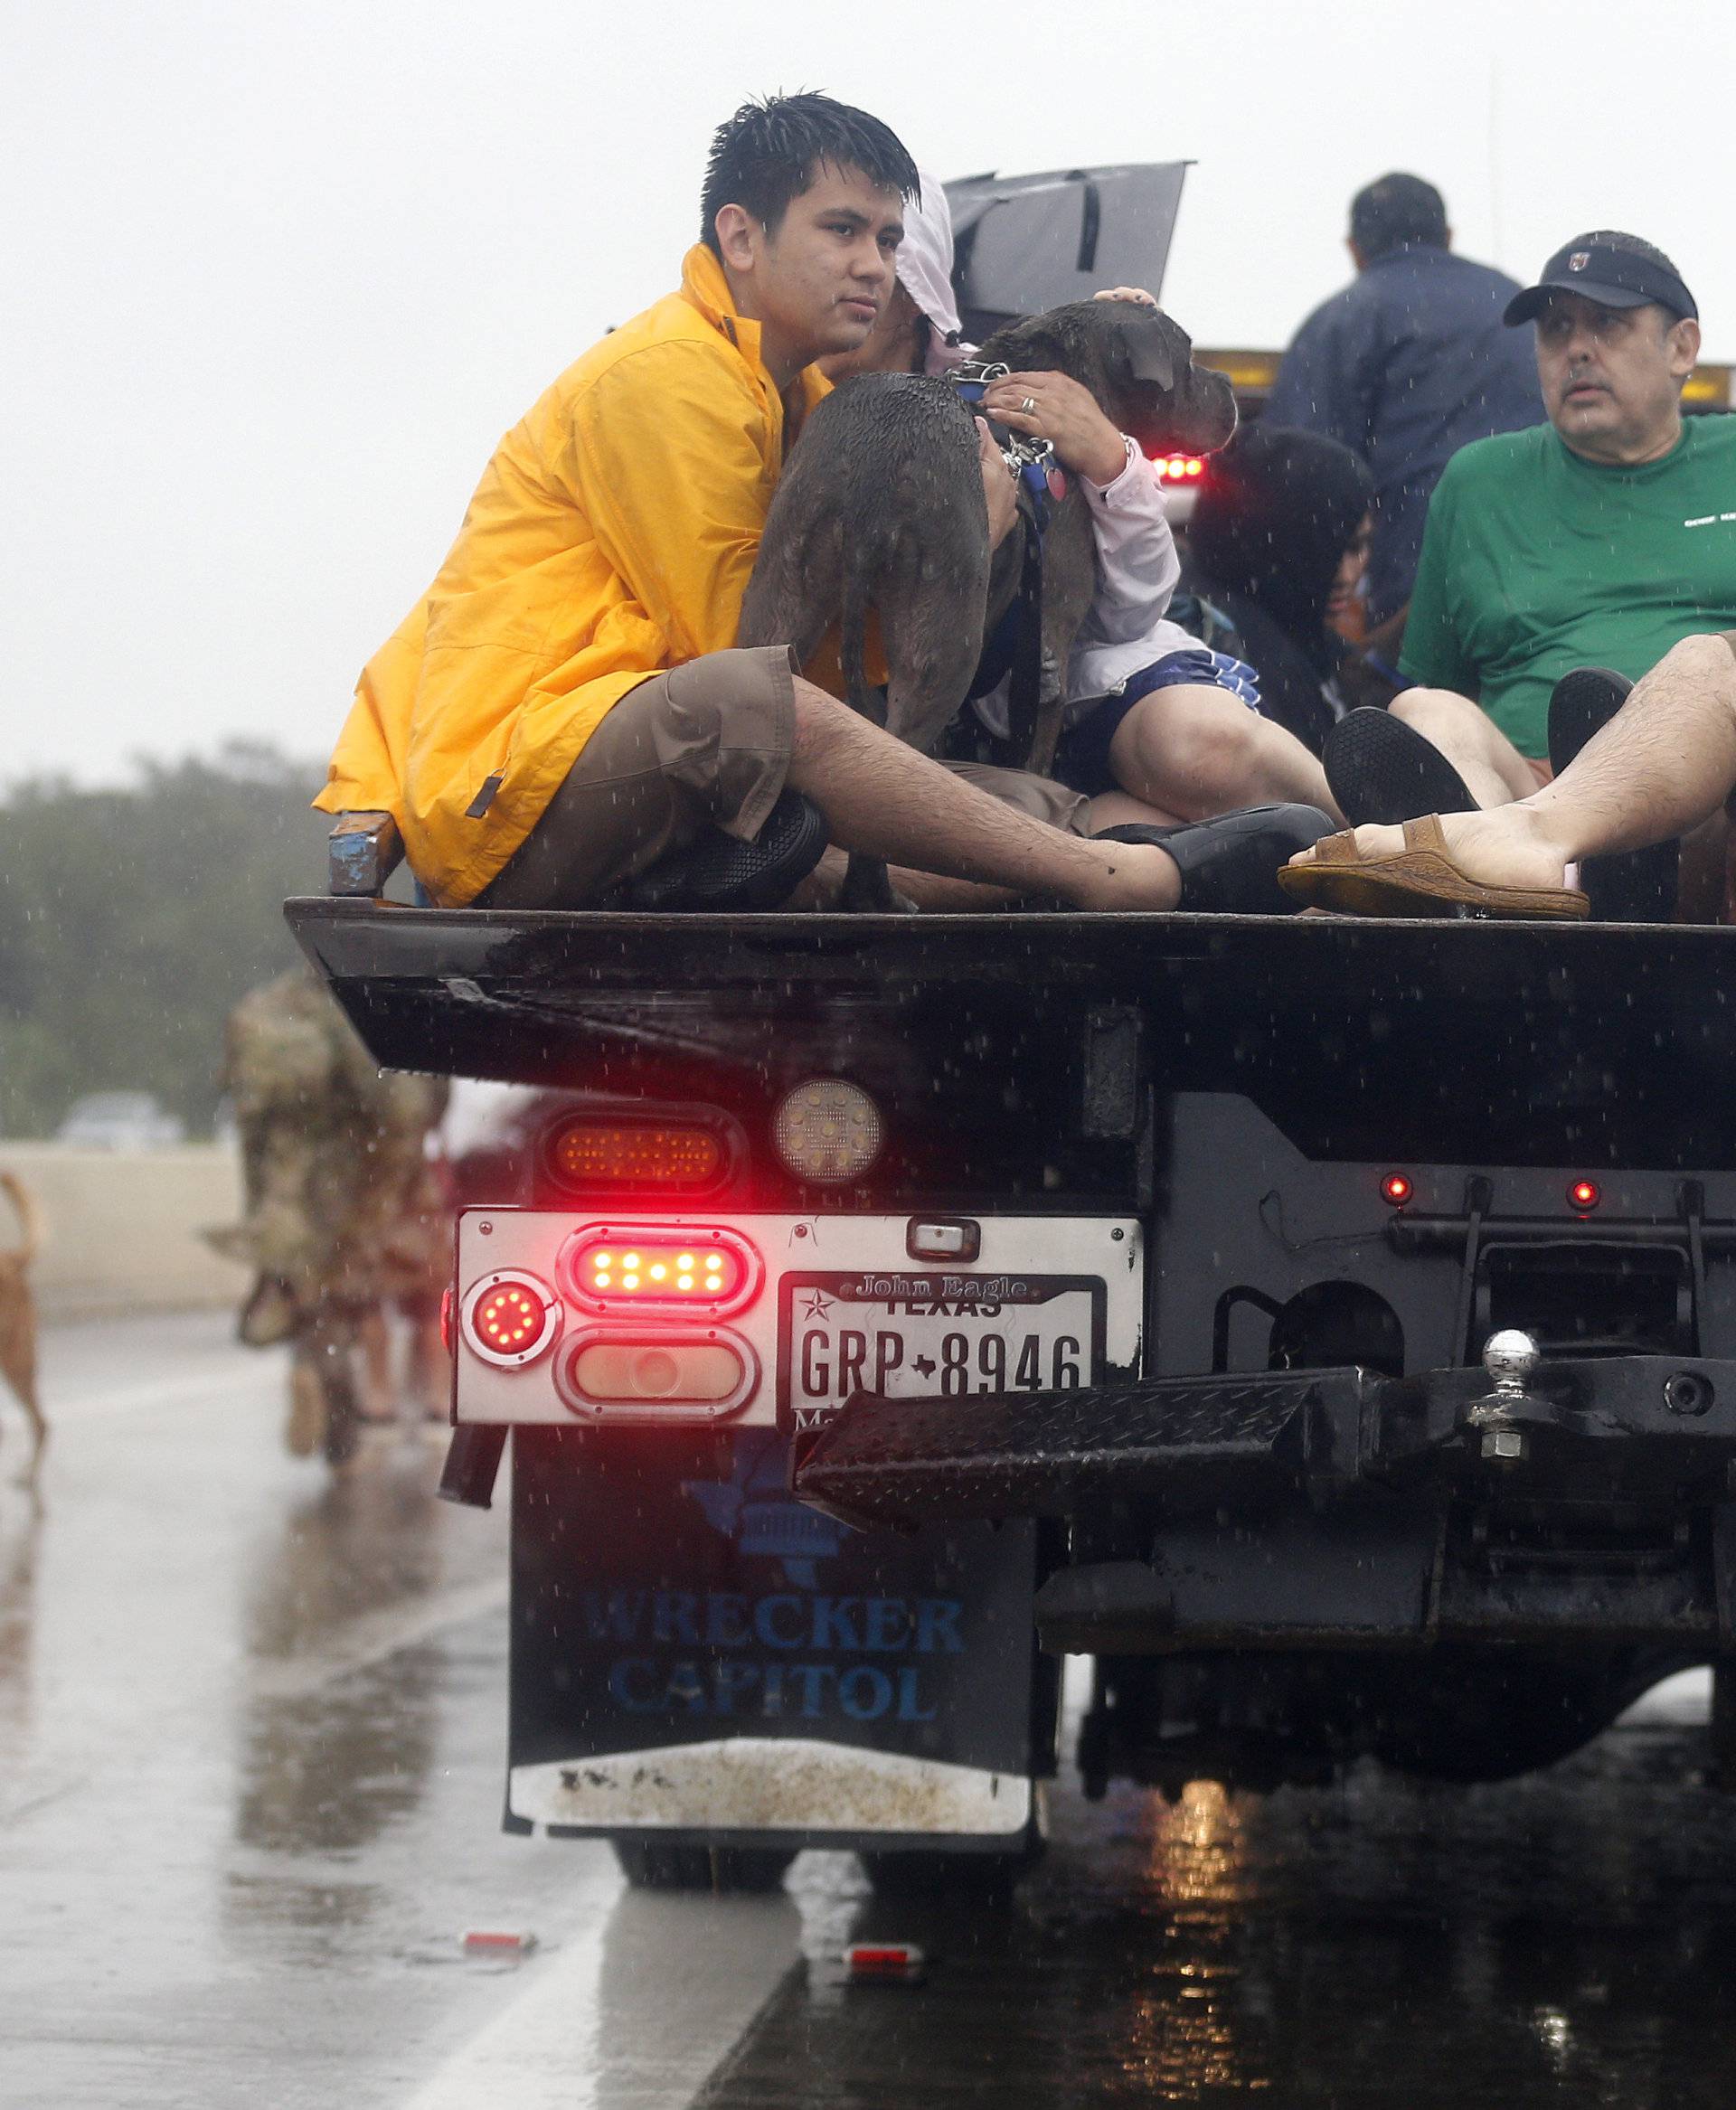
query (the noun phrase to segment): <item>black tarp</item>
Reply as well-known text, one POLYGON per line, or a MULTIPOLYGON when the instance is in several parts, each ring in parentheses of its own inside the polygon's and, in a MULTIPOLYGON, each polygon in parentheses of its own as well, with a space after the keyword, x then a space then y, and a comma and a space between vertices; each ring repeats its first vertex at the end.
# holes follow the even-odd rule
POLYGON ((979 342, 1003 324, 1119 285, 1135 285, 1160 295, 1188 162, 1112 165, 1012 176, 986 174, 946 184, 957 250, 953 278, 967 340, 979 342))

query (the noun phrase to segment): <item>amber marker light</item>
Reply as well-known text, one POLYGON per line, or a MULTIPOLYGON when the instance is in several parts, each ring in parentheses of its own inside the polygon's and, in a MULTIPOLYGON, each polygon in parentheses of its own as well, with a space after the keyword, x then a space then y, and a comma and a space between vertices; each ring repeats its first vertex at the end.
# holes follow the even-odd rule
POLYGON ((575 1192, 617 1191, 634 1195, 653 1192, 700 1194, 715 1188, 728 1173, 733 1154, 726 1127, 696 1118, 690 1121, 582 1116, 564 1122, 552 1132, 545 1146, 548 1169, 557 1183, 575 1192))

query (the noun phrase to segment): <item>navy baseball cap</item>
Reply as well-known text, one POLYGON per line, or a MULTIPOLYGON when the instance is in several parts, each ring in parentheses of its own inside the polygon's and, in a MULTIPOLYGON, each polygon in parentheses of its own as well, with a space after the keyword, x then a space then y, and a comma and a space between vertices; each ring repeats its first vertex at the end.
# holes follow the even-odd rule
POLYGON ((1613 244, 1593 232, 1575 238, 1549 258, 1537 284, 1516 294, 1505 309, 1504 323, 1512 327, 1535 319, 1555 290, 1574 293, 1601 306, 1623 309, 1655 302, 1679 318, 1698 318, 1698 306, 1673 264, 1658 251, 1646 254, 1613 244))

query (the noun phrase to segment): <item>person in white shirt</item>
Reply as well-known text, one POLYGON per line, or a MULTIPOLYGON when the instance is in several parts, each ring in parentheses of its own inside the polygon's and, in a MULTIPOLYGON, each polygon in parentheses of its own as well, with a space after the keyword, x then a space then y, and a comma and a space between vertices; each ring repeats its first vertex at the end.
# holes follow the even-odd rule
MULTIPOLYGON (((989 384, 979 407, 1010 429, 1052 442, 1060 464, 1078 478, 1090 510, 1097 555, 1097 591, 1069 659, 1065 721, 1052 774, 1091 799, 1091 824, 1192 822, 1260 805, 1298 802, 1337 815, 1319 761, 1288 730, 1259 715, 1256 670, 1209 650, 1165 617, 1181 574, 1156 469, 1107 418, 1087 389, 1065 374, 1014 373, 989 384)), ((944 376, 973 354, 964 344, 951 284, 953 238, 942 184, 923 171, 920 201, 907 200, 893 291, 861 349, 821 363, 833 381, 863 372, 912 372, 944 376)), ((1008 726, 1005 683, 975 701, 976 713, 991 733, 1005 739, 1008 726)), ((1144 289, 1118 287, 1097 297, 1156 304, 1144 289)))

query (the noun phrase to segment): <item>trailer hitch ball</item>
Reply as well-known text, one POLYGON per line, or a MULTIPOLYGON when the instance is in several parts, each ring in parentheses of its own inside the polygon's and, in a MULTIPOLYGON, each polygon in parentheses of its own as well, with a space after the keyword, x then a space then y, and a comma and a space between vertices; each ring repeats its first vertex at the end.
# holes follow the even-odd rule
POLYGON ((1489 1335, 1483 1351, 1483 1363, 1499 1398, 1522 1398, 1541 1358, 1537 1341, 1520 1329, 1503 1329, 1489 1335))
POLYGON ((1664 1399, 1668 1411, 1681 1417, 1697 1417, 1705 1414, 1713 1403, 1714 1391, 1711 1382, 1699 1373, 1679 1371, 1665 1379, 1664 1386, 1664 1399))
POLYGON ((1533 1337, 1519 1329, 1504 1329, 1490 1334, 1483 1349, 1483 1362, 1494 1391, 1471 1409, 1471 1420, 1482 1427, 1480 1452, 1484 1460, 1510 1464, 1524 1462, 1530 1450, 1527 1434, 1509 1418, 1510 1409, 1525 1402, 1528 1384, 1542 1357, 1533 1337))

